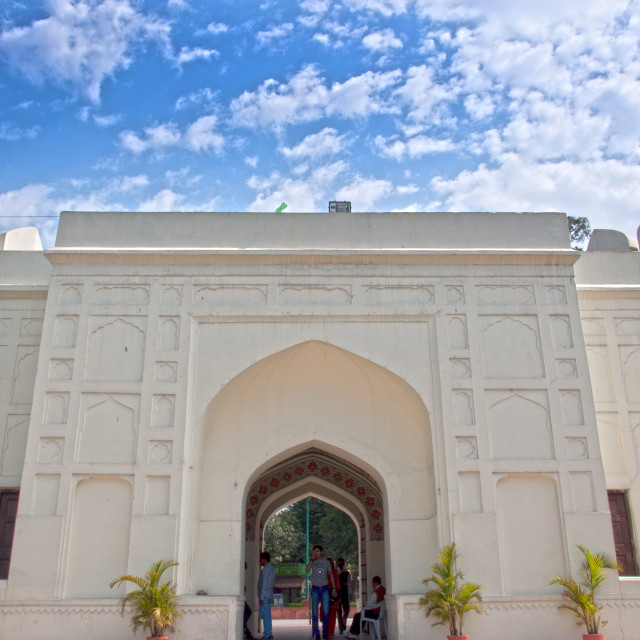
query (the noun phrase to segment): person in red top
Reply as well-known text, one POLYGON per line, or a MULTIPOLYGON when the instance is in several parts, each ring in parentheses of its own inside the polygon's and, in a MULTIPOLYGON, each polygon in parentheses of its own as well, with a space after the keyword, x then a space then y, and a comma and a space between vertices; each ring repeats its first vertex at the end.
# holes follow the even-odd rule
MULTIPOLYGON (((367 617, 376 618, 380 615, 380 608, 379 603, 383 601, 386 593, 386 589, 382 584, 379 576, 375 576, 372 580, 373 591, 364 608, 367 612, 367 617)), ((345 637, 353 640, 359 637, 361 629, 360 621, 362 612, 357 612, 354 616, 350 630, 345 637)))

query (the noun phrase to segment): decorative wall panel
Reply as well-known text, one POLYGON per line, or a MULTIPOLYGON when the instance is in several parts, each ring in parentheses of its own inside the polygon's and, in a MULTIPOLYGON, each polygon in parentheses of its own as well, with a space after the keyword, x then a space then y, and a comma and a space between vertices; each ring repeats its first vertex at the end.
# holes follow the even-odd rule
POLYGON ((454 404, 454 413, 456 425, 466 426, 475 424, 473 400, 472 390, 456 390, 453 392, 454 404))
POLYGON ((5 476, 21 476, 24 462, 29 424, 29 415, 8 415, 0 459, 0 475, 5 476))
POLYGON ((34 505, 34 515, 46 516, 55 515, 57 511, 59 492, 60 476, 56 474, 38 474, 35 478, 34 505))
POLYGON ((461 460, 478 459, 477 440, 475 436, 461 436, 456 438, 456 455, 457 459, 461 460))
POLYGON ((461 315, 447 316, 447 328, 448 346, 452 349, 464 349, 468 348, 467 325, 465 316, 461 315))
POLYGON ((68 576, 65 596, 71 598, 113 598, 124 594, 124 587, 114 592, 108 587, 113 578, 127 573, 129 552, 129 544, 132 498, 132 488, 130 483, 123 479, 94 477, 80 480, 76 486, 73 504, 73 513, 69 544, 69 557, 68 576))
POLYGON ((550 576, 564 573, 566 568, 563 546, 563 534, 556 482, 553 477, 535 474, 514 474, 498 479, 496 503, 500 552, 505 590, 507 594, 546 593, 550 576))
POLYGON ((145 305, 149 303, 150 297, 150 287, 147 285, 120 285, 102 284, 95 286, 94 294, 92 302, 95 304, 110 305, 145 305))
POLYGON ((577 378, 577 367, 575 359, 556 359, 556 371, 559 378, 577 378))
POLYGON ((43 320, 40 318, 24 318, 21 320, 20 331, 20 336, 31 337, 37 337, 41 336, 42 332, 43 320))
POLYGON ((532 391, 515 393, 508 391, 489 391, 487 397, 489 431, 492 455, 496 459, 548 459, 553 457, 553 453, 549 419, 548 405, 545 392, 541 391, 532 391))
POLYGON ((48 379, 55 381, 65 381, 72 380, 73 377, 74 359, 51 359, 49 364, 48 379))
POLYGON ((40 439, 37 458, 37 461, 42 464, 60 464, 63 462, 64 450, 64 438, 45 437, 40 439))
POLYGON ((640 318, 616 318, 615 320, 616 334, 622 336, 640 336, 640 318))
POLYGON ((584 425, 584 416, 580 391, 576 390, 560 390, 560 397, 562 409, 563 421, 565 425, 584 425))
POLYGON ((627 400, 631 403, 640 403, 640 346, 619 346, 620 358, 622 365, 627 400))
POLYGON ((569 317, 562 315, 557 315, 555 316, 550 316, 550 321, 552 336, 552 340, 554 349, 567 349, 573 347, 573 340, 569 317))
POLYGON ((182 285, 163 285, 161 289, 161 304, 169 306, 180 305, 182 302, 182 285))
POLYGON ((48 393, 45 398, 45 406, 43 423, 48 426, 55 425, 63 425, 67 423, 69 397, 69 393, 57 393, 48 393))
POLYGON ((476 287, 479 304, 488 305, 530 305, 535 304, 535 297, 534 290, 532 285, 485 285, 476 287))
POLYGON ((151 426, 153 428, 171 428, 174 424, 174 416, 175 396, 171 395, 154 395, 152 403, 151 426))
POLYGON ((611 402, 615 401, 614 389, 611 377, 608 355, 606 346, 592 346, 588 345, 586 349, 588 360, 594 398, 596 402, 611 402))
POLYGON ((167 515, 169 512, 170 486, 170 476, 151 476, 147 478, 145 493, 145 515, 167 515))
POLYGON ((619 420, 618 414, 611 412, 597 412, 596 416, 597 420, 598 431, 602 460, 605 474, 610 474, 617 475, 627 473, 627 466, 625 457, 623 453, 619 420))
POLYGON ((137 416, 139 404, 139 397, 126 395, 110 396, 102 394, 86 394, 82 400, 83 409, 82 414, 81 431, 79 435, 78 462, 107 463, 131 463, 135 461, 135 451, 137 428, 137 416))
POLYGON ((18 346, 15 361, 11 399, 12 404, 17 405, 21 404, 30 405, 32 402, 39 351, 38 347, 30 346, 18 346))
POLYGON ((543 359, 537 318, 533 316, 480 316, 482 358, 485 375, 490 378, 531 378, 543 376, 543 359))
POLYGON ((53 346, 57 348, 72 348, 76 346, 77 331, 78 323, 78 316, 57 316, 55 324, 53 346))
POLYGON ((83 286, 80 284, 63 284, 60 288, 58 298, 59 305, 76 305, 81 303, 82 299, 82 292, 83 286))
POLYGON ((460 505, 462 513, 482 513, 482 495, 480 481, 480 474, 476 472, 460 472, 458 476, 460 496, 460 505))
POLYGON ((567 459, 588 459, 589 455, 587 439, 582 437, 566 437, 566 449, 567 459))
POLYGON ((564 285, 547 285, 545 288, 545 296, 547 304, 566 304, 567 300, 566 289, 564 285))
POLYGON ((433 286, 425 285, 363 285, 363 303, 369 305, 388 304, 392 305, 399 304, 410 304, 423 305, 432 303, 434 299, 434 290, 433 286))
POLYGON ((603 320, 600 318, 582 318, 581 323, 584 335, 595 336, 604 336, 605 332, 603 320))
POLYGON ((215 304, 227 304, 238 305, 249 304, 260 305, 265 304, 267 295, 267 285, 247 284, 222 284, 220 285, 202 285, 194 287, 194 303, 215 304))
POLYGON ((180 319, 177 317, 161 317, 159 320, 158 340, 157 349, 161 351, 172 351, 178 349, 179 333, 179 327, 180 319))
POLYGON ((124 317, 102 316, 95 316, 90 318, 90 330, 87 348, 86 378, 90 380, 119 381, 140 381, 142 377, 145 347, 146 331, 146 318, 128 316, 124 317))
POLYGON ((330 286, 332 285, 278 285, 278 303, 285 305, 309 305, 313 304, 334 305, 349 305, 352 301, 352 291, 350 285, 330 286))
POLYGON ((575 512, 594 512, 596 507, 595 499, 592 476, 591 472, 570 472, 572 494, 575 512))

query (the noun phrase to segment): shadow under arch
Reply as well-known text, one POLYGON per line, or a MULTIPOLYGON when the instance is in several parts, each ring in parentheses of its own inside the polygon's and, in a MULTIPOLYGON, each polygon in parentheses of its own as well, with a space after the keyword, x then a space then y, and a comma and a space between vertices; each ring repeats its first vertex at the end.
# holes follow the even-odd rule
POLYGON ((314 340, 294 345, 257 362, 233 378, 216 394, 203 413, 201 426, 194 435, 195 464, 193 488, 194 542, 190 556, 192 590, 204 589, 213 595, 242 594, 242 586, 253 582, 244 575, 245 545, 237 543, 247 537, 247 514, 254 485, 262 477, 283 470, 292 459, 313 448, 331 464, 330 473, 357 468, 359 478, 367 478, 377 492, 365 489, 366 497, 380 499, 380 517, 376 520, 373 513, 379 502, 364 507, 343 485, 339 491, 317 475, 305 490, 322 499, 330 489, 351 507, 344 510, 363 521, 370 532, 380 522, 379 540, 369 540, 366 544, 384 546, 377 572, 386 576, 387 586, 396 593, 418 593, 421 582, 437 550, 436 495, 431 427, 428 411, 418 392, 395 373, 361 356, 327 343, 314 340), (410 549, 420 548, 420 561, 406 557, 410 549))

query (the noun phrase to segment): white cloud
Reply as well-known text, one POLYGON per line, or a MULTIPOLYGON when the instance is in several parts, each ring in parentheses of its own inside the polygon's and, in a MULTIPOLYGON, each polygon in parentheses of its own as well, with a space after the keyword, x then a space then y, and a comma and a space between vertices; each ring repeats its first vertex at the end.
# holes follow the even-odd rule
POLYGON ((357 174, 350 184, 340 189, 336 194, 336 199, 350 201, 352 202, 352 209, 355 211, 363 211, 372 210, 375 202, 389 195, 393 189, 392 183, 386 180, 364 177, 357 174))
POLYGON ((110 114, 101 116, 99 115, 93 115, 93 119, 96 124, 100 127, 107 127, 112 126, 118 123, 122 118, 122 114, 110 114))
POLYGON ((408 0, 346 0, 345 7, 353 11, 367 10, 380 13, 384 16, 388 16, 405 13, 409 4, 408 0))
POLYGON ((211 22, 206 26, 206 31, 212 34, 217 35, 221 33, 224 33, 228 31, 228 27, 226 24, 222 23, 211 22))
POLYGON ((325 33, 315 33, 312 39, 327 47, 330 46, 331 43, 329 35, 325 33))
POLYGON ((409 118, 416 121, 434 120, 434 112, 440 104, 455 100, 456 92, 454 88, 438 82, 434 76, 434 71, 429 65, 411 66, 406 73, 404 84, 395 90, 394 95, 409 107, 409 118))
POLYGON ((190 125, 187 129, 184 135, 184 143, 187 148, 193 151, 202 151, 211 150, 216 153, 220 153, 224 147, 225 141, 224 137, 216 131, 217 123, 217 117, 213 115, 201 117, 190 125))
POLYGON ((292 23, 282 23, 284 24, 277 25, 266 31, 259 31, 257 35, 257 39, 259 46, 265 46, 271 43, 272 41, 281 39, 287 37, 289 33, 293 30, 294 26, 292 23))
POLYGON ((170 211, 179 211, 181 203, 185 200, 185 196, 175 192, 170 189, 163 189, 156 194, 155 196, 140 203, 138 210, 143 212, 170 211))
POLYGON ((395 34, 392 29, 388 28, 381 31, 368 34, 362 39, 363 46, 373 52, 384 52, 393 49, 398 49, 403 47, 402 41, 395 34))
POLYGON ((165 123, 152 127, 145 128, 143 136, 128 130, 120 133, 120 144, 124 149, 137 155, 150 150, 158 151, 172 147, 183 146, 192 151, 198 152, 211 150, 215 153, 220 153, 225 145, 225 138, 216 131, 218 117, 213 114, 199 118, 188 126, 182 134, 174 123, 165 123))
POLYGON ((27 128, 19 127, 9 122, 2 122, 0 125, 0 140, 15 141, 27 138, 32 139, 36 137, 40 131, 40 127, 37 125, 27 128))
POLYGON ((127 150, 135 154, 139 154, 148 150, 155 150, 177 145, 180 140, 180 135, 176 127, 172 122, 151 127, 145 128, 143 137, 132 131, 123 131, 120 135, 120 144, 127 150))
POLYGON ((96 104, 99 100, 101 84, 105 78, 113 76, 117 70, 126 68, 130 65, 133 48, 144 40, 155 40, 166 46, 169 26, 154 16, 137 11, 128 0, 105 0, 98 2, 83 0, 58 0, 50 3, 51 15, 25 26, 9 28, 0 34, 0 54, 12 68, 21 73, 33 82, 38 83, 48 80, 61 85, 71 87, 74 92, 84 96, 96 104))
POLYGON ((490 95, 485 95, 469 94, 464 101, 464 106, 471 117, 475 120, 481 120, 490 116, 495 112, 495 106, 490 95))
POLYGON ((181 110, 190 106, 194 106, 203 109, 209 108, 214 104, 216 96, 215 92, 209 88, 204 88, 181 97, 175 102, 175 110, 181 110))
POLYGON ((298 160, 307 158, 313 160, 330 155, 342 154, 347 145, 347 135, 339 136, 337 130, 330 128, 326 128, 318 133, 306 136, 299 144, 294 147, 282 147, 281 150, 286 158, 298 160))
POLYGON ((616 228, 634 237, 638 224, 637 203, 640 199, 640 167, 627 165, 617 160, 599 160, 581 163, 564 162, 532 164, 513 155, 506 158, 499 168, 490 169, 483 165, 474 170, 464 171, 452 179, 436 178, 432 180, 431 185, 436 194, 442 197, 444 209, 456 211, 562 211, 573 216, 588 216, 593 228, 616 228))
POLYGON ((48 185, 36 183, 27 185, 19 189, 8 191, 4 193, 0 193, 0 208, 3 218, 7 218, 11 216, 15 216, 15 220, 19 223, 14 226, 23 226, 25 222, 20 222, 21 218, 27 219, 34 216, 41 215, 46 215, 50 213, 54 203, 50 197, 54 189, 48 185))
POLYGON ((394 112, 398 109, 390 101, 390 91, 397 83, 401 77, 401 71, 375 72, 368 71, 360 75, 351 77, 342 83, 336 82, 329 88, 314 66, 308 65, 291 78, 287 83, 279 83, 272 79, 267 80, 254 92, 245 92, 230 104, 233 122, 237 125, 254 128, 268 126, 280 130, 283 126, 301 122, 306 122, 333 115, 349 118, 364 117, 374 113, 394 112))
POLYGON ((116 179, 112 180, 109 186, 111 190, 126 193, 149 186, 149 177, 143 174, 135 176, 121 176, 116 179))
POLYGON ((382 136, 377 136, 374 140, 374 145, 382 156, 394 159, 398 161, 408 158, 413 159, 420 158, 426 155, 448 152, 453 150, 457 147, 450 139, 436 139, 423 135, 419 135, 402 142, 396 135, 386 139, 382 136))
POLYGON ((57 217, 61 209, 53 197, 53 188, 48 185, 38 183, 34 183, 15 190, 0 193, 0 212, 2 212, 2 229, 11 229, 26 226, 37 226, 44 247, 49 247, 53 245, 57 223, 57 217), (50 220, 34 216, 53 216, 50 220))
POLYGON ((407 185, 398 185, 396 188, 396 192, 401 195, 411 194, 415 193, 419 191, 419 187, 414 184, 407 185))
POLYGON ((253 156, 249 157, 245 157, 244 160, 245 164, 254 168, 256 168, 258 164, 258 156, 253 156))
POLYGON ((203 176, 199 174, 191 175, 191 168, 187 166, 177 170, 167 170, 165 173, 165 177, 171 187, 178 185, 182 187, 190 187, 200 182, 203 176))
POLYGON ((177 64, 180 65, 199 59, 203 59, 207 60, 213 56, 217 57, 220 55, 218 51, 214 49, 207 49, 200 47, 188 48, 190 47, 182 47, 182 48, 176 59, 177 64))
POLYGON ((324 210, 326 203, 330 198, 331 190, 337 178, 347 170, 347 165, 342 160, 314 169, 309 175, 297 178, 285 177, 276 172, 266 177, 252 176, 246 184, 257 192, 255 199, 247 208, 251 211, 274 211, 283 201, 288 203, 288 211, 313 211, 324 210))

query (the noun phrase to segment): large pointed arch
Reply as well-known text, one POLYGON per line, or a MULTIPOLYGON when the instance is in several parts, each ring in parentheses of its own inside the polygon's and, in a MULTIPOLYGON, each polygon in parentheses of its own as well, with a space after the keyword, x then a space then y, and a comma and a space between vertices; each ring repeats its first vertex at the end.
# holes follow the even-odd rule
POLYGON ((398 593, 415 593, 437 549, 436 487, 431 427, 428 411, 419 393, 397 374, 357 354, 317 339, 290 346, 253 364, 223 386, 204 410, 199 427, 194 433, 194 541, 189 563, 191 589, 206 589, 210 594, 243 593, 243 584, 252 585, 252 578, 244 572, 245 559, 251 573, 260 541, 259 528, 286 498, 295 502, 308 494, 336 504, 349 514, 360 528, 361 550, 366 546, 368 568, 386 576, 387 586, 398 593), (409 545, 422 549, 420 560, 409 565, 402 559, 409 545), (221 588, 220 573, 237 576, 236 586, 221 588), (303 481, 291 491, 285 490, 293 481, 297 466, 303 467, 303 481))

